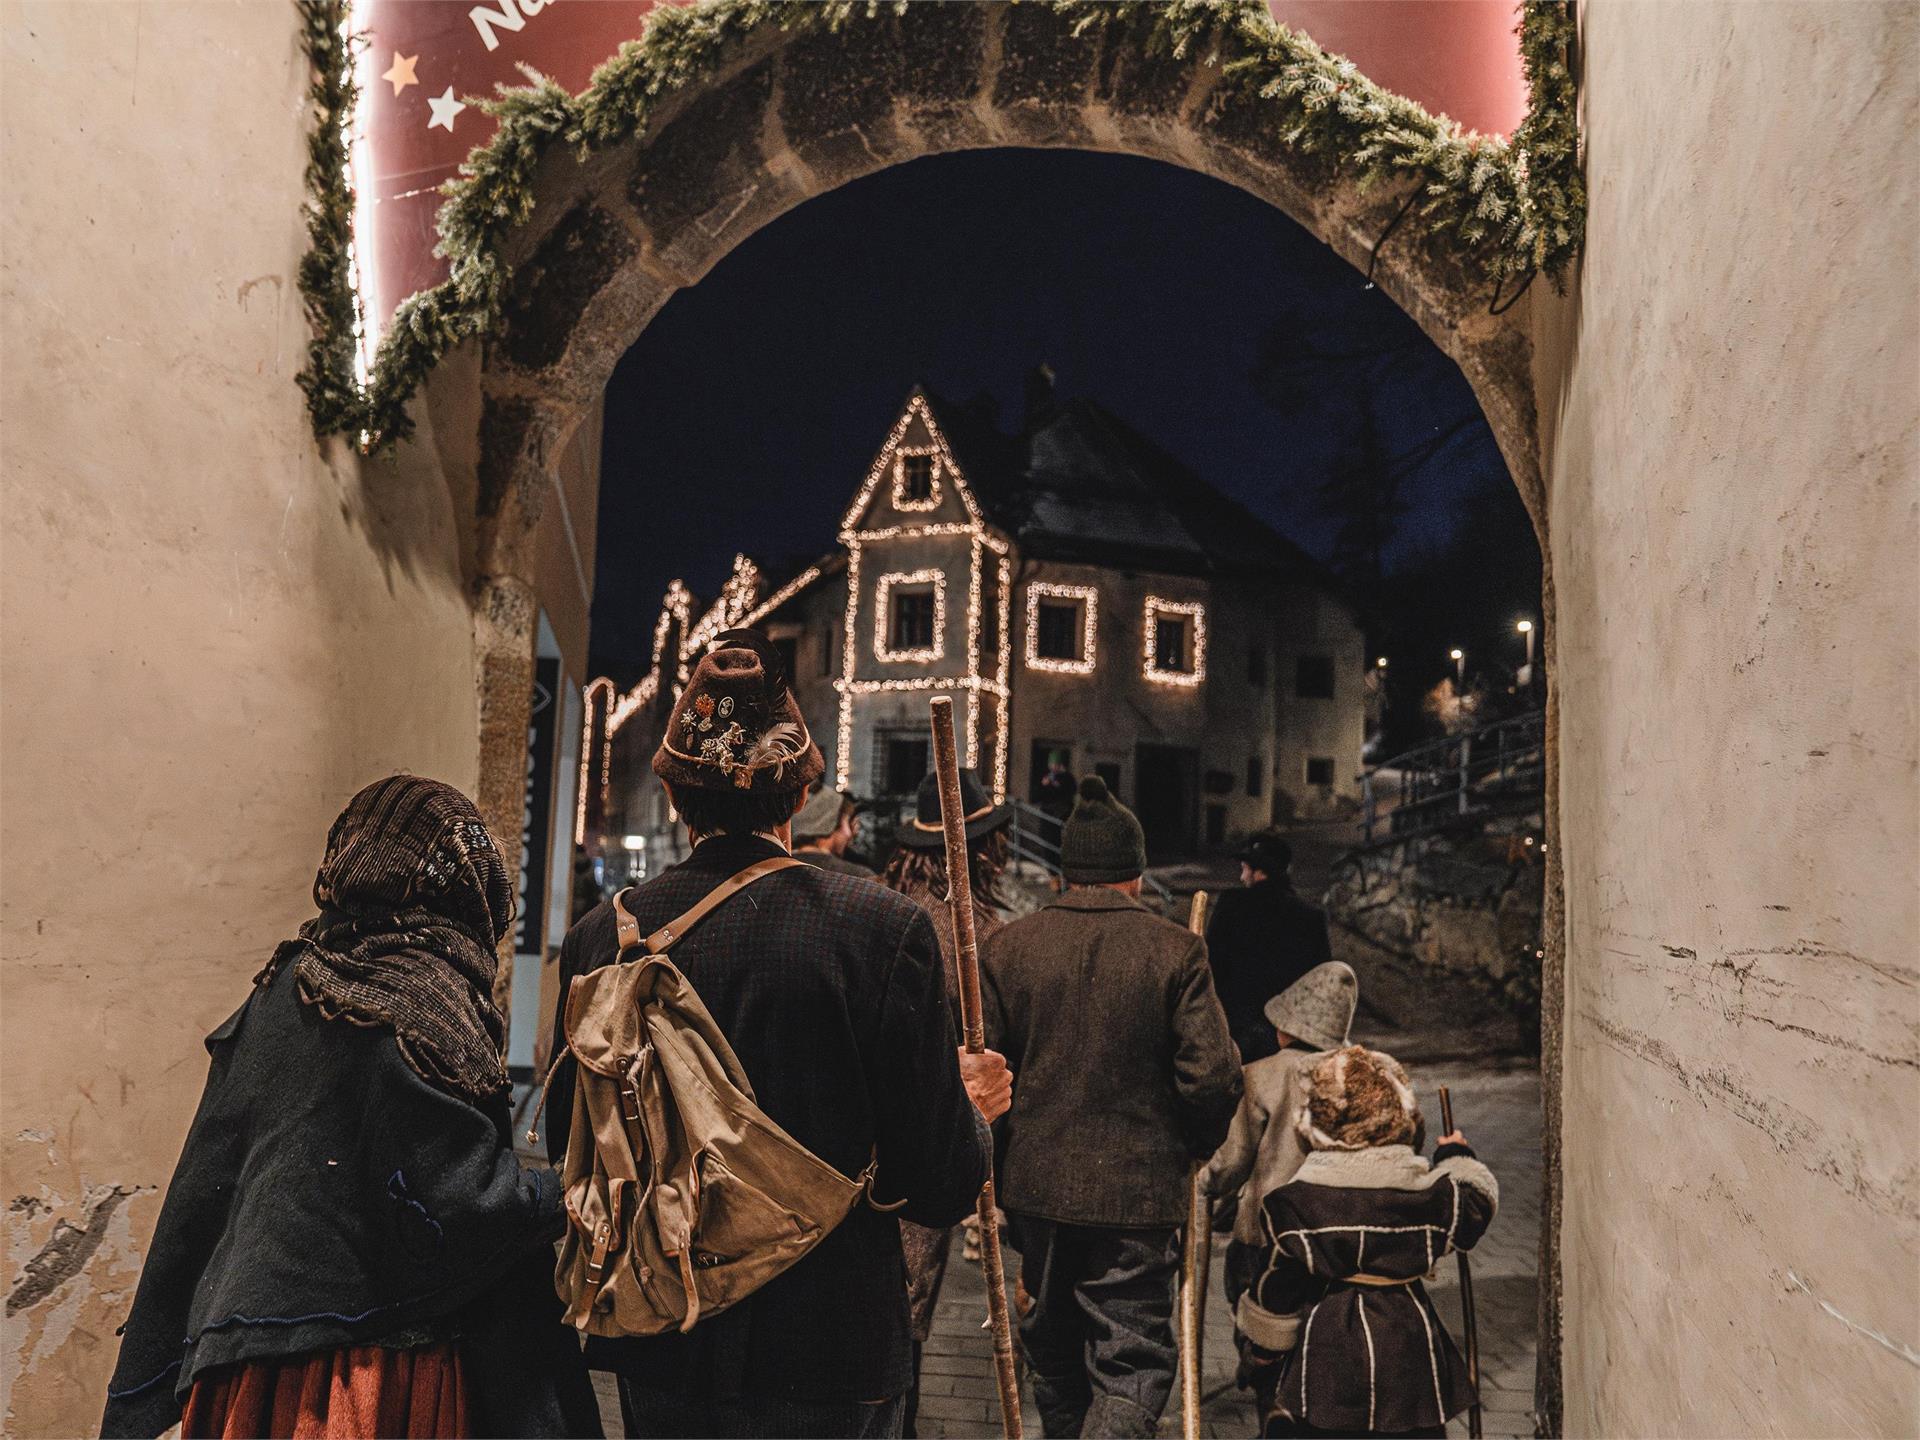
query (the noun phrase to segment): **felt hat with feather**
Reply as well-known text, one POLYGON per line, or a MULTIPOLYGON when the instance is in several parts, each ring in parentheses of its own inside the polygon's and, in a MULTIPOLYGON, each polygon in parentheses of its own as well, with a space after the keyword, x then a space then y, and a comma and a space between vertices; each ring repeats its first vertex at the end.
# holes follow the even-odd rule
POLYGON ((652 761, 653 772, 675 787, 766 793, 793 790, 818 781, 825 764, 792 694, 779 651, 757 630, 733 629, 717 635, 668 716, 664 738, 652 761))

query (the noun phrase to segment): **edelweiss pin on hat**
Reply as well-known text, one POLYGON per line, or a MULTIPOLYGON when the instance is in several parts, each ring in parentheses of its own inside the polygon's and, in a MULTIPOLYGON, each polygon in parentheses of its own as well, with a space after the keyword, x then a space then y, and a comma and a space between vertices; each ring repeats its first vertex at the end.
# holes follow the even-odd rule
POLYGON ((669 718, 663 741, 651 762, 655 774, 675 787, 767 792, 792 789, 818 781, 824 770, 823 758, 790 691, 780 654, 758 630, 737 629, 722 632, 699 662, 669 718))

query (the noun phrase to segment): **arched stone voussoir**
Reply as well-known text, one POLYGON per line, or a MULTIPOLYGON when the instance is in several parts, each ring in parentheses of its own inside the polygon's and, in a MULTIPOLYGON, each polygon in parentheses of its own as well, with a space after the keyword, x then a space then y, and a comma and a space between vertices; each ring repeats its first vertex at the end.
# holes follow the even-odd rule
POLYGON ((528 387, 511 373, 491 368, 484 379, 476 466, 477 568, 484 575, 532 578, 529 548, 564 447, 586 414, 586 408, 569 402, 565 397, 528 387))
POLYGON ((582 198, 550 229, 534 253, 514 271, 504 306, 502 330, 489 347, 489 373, 499 391, 541 396, 579 408, 592 405, 622 354, 679 286, 647 263, 646 245, 620 200, 590 195, 582 198))
POLYGON ((503 523, 538 519, 539 492, 529 475, 550 463, 619 360, 675 289, 694 282, 752 232, 817 194, 918 156, 1005 145, 1090 149, 1138 155, 1202 171, 1273 204, 1362 271, 1379 245, 1374 280, 1467 375, 1529 506, 1538 506, 1540 471, 1526 302, 1498 318, 1487 313, 1493 289, 1473 259, 1415 215, 1393 224, 1414 181, 1364 183, 1335 158, 1287 144, 1271 103, 1225 76, 1214 46, 1197 45, 1183 57, 1148 48, 1121 26, 1073 34, 1074 20, 1042 5, 914 4, 828 29, 762 30, 740 39, 707 80, 670 96, 644 132, 585 161, 558 149, 541 168, 536 215, 508 247, 513 269, 503 330, 488 347, 480 498, 503 523))

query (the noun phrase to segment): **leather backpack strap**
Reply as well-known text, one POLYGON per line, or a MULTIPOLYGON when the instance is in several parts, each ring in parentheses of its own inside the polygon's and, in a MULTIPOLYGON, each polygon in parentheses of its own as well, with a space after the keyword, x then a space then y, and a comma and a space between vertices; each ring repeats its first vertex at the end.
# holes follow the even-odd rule
MULTIPOLYGON (((805 865, 802 861, 783 855, 761 860, 735 873, 712 890, 695 905, 640 941, 650 954, 662 954, 723 903, 760 879, 779 871, 805 865)), ((623 951, 627 946, 629 924, 637 939, 638 927, 616 898, 616 909, 621 919, 621 943, 623 951)))
POLYGON ((642 942, 638 924, 625 904, 632 887, 627 887, 616 893, 613 900, 616 917, 618 946, 622 953, 642 942))

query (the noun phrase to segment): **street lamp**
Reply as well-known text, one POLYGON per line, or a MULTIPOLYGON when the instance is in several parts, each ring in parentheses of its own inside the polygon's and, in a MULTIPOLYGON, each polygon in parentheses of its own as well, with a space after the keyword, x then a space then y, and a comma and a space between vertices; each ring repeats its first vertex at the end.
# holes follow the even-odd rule
POLYGON ((1464 687, 1464 651, 1459 648, 1454 648, 1449 651, 1450 658, 1454 661, 1456 669, 1456 690, 1464 687))
POLYGON ((1376 658, 1375 665, 1376 669, 1385 670, 1388 665, 1388 661, 1387 657, 1382 656, 1376 658))
POLYGON ((1526 661, 1517 678, 1520 686, 1531 689, 1534 672, 1534 652, 1535 644, 1534 623, 1529 619, 1524 618, 1517 621, 1516 628, 1524 639, 1526 654, 1526 661))

